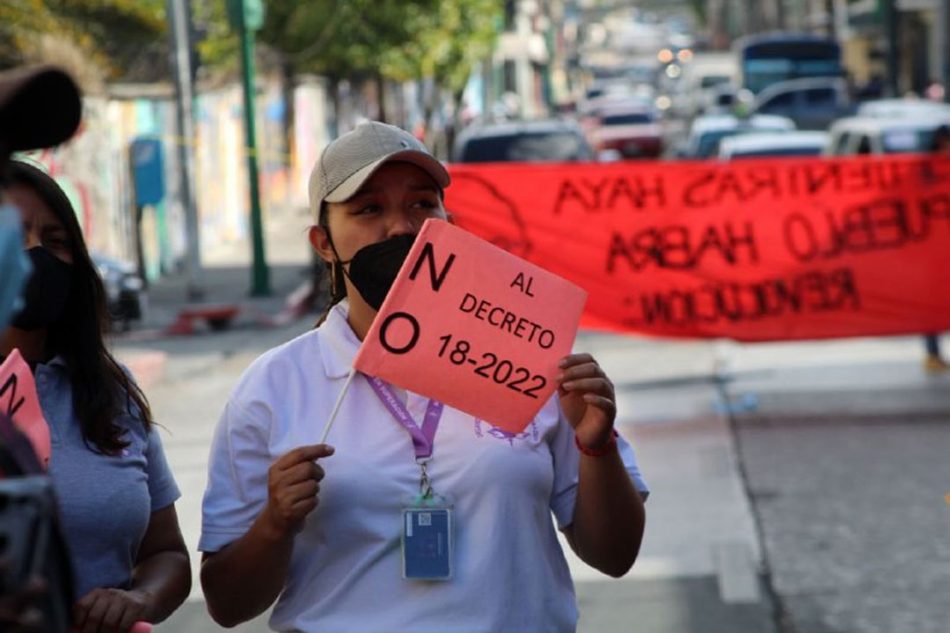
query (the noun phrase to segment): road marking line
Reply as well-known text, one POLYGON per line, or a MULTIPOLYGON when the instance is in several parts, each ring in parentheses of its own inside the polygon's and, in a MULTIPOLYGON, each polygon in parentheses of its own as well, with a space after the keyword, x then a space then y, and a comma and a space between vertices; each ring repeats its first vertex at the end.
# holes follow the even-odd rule
POLYGON ((744 603, 756 603, 760 601, 759 580, 751 549, 747 543, 740 541, 722 541, 713 545, 713 555, 717 571, 720 596, 723 602, 727 604, 744 603))

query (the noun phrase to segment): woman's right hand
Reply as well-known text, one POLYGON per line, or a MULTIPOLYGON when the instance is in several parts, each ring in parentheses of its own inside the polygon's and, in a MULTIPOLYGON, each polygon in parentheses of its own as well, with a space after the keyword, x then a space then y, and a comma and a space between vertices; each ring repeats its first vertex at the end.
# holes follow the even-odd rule
POLYGON ((319 483, 325 475, 324 470, 314 461, 334 454, 334 447, 324 444, 315 444, 296 448, 283 455, 272 464, 268 472, 268 498, 265 513, 268 524, 280 537, 294 534, 302 528, 304 520, 318 505, 319 483))

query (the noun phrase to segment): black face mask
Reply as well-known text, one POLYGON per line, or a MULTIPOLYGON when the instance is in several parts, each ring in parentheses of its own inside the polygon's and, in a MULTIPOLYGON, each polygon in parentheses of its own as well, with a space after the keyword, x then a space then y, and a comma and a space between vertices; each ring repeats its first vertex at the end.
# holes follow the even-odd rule
POLYGON ((340 262, 350 264, 349 271, 343 270, 367 304, 378 311, 397 276, 400 268, 407 257, 415 240, 415 235, 402 234, 361 248, 349 262, 340 262))
POLYGON ((27 250, 33 269, 28 281, 23 291, 23 308, 10 323, 21 330, 38 330, 49 326, 60 318, 69 299, 71 286, 72 266, 62 261, 43 247, 35 247, 27 250))

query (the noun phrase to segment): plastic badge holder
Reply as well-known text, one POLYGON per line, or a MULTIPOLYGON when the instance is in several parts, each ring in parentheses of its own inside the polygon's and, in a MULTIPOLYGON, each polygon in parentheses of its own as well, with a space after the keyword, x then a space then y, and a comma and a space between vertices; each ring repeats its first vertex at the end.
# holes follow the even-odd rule
POLYGON ((448 580, 452 577, 453 537, 453 520, 451 508, 442 506, 424 507, 409 507, 403 510, 402 553, 403 578, 414 580, 448 580))

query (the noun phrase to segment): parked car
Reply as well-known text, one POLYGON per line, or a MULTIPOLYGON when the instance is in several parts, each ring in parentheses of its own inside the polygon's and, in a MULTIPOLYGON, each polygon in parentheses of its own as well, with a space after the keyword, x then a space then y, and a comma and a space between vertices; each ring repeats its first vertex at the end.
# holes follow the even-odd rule
POLYGON ((831 77, 814 77, 780 82, 767 87, 756 96, 749 111, 754 114, 768 114, 786 116, 794 121, 798 129, 813 130, 827 130, 831 123, 837 119, 854 114, 855 106, 850 97, 845 79, 831 77))
POLYGON ((824 151, 829 139, 829 133, 818 131, 788 131, 786 132, 765 132, 744 134, 725 138, 720 142, 718 157, 722 160, 730 160, 747 158, 787 156, 820 156, 824 151))
POLYGON ((876 117, 847 117, 835 122, 829 131, 830 137, 826 153, 832 155, 878 154, 910 152, 927 152, 933 143, 934 130, 942 124, 950 124, 950 113, 939 116, 894 118, 876 117))
POLYGON ((579 126, 573 122, 561 120, 540 120, 473 125, 462 131, 456 139, 451 156, 452 162, 463 163, 504 162, 573 162, 594 160, 594 153, 579 126))
POLYGON ((91 253, 91 258, 102 279, 106 294, 107 306, 114 323, 118 325, 123 331, 130 329, 132 322, 143 318, 147 302, 144 280, 138 275, 136 268, 133 264, 98 253, 91 253))
POLYGON ((718 155, 720 141, 725 138, 737 135, 763 131, 780 132, 795 130, 794 122, 785 117, 769 115, 755 115, 745 118, 740 118, 733 115, 705 115, 694 119, 685 143, 678 153, 678 157, 687 158, 709 158, 718 155))
POLYGON ((658 114, 654 109, 639 102, 629 102, 605 106, 599 109, 594 122, 588 133, 590 144, 598 154, 613 150, 625 158, 642 157, 656 157, 661 154, 663 133, 658 114))

